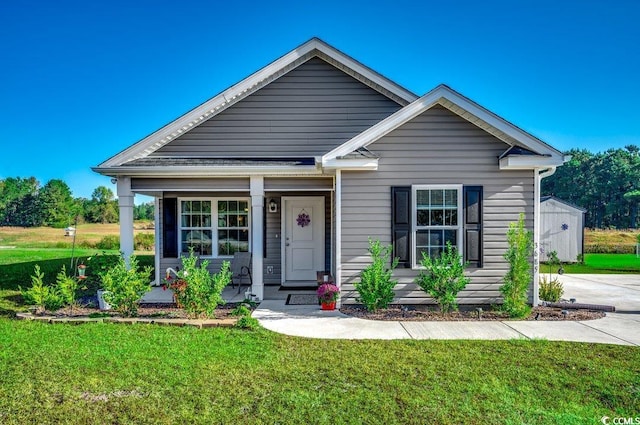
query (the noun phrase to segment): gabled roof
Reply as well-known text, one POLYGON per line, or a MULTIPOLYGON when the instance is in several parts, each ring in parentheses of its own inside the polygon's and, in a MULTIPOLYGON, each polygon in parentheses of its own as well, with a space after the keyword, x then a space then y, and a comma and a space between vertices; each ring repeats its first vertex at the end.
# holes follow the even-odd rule
POLYGON ((414 101, 418 96, 317 38, 313 38, 235 85, 225 90, 179 118, 112 157, 94 169, 102 173, 108 168, 120 166, 127 162, 145 157, 171 141, 201 124, 273 81, 313 58, 318 57, 400 104, 404 106, 414 101))
POLYGON ((559 203, 569 207, 577 210, 583 213, 587 213, 587 210, 574 204, 551 195, 552 196, 543 196, 540 198, 540 202, 543 203, 547 201, 555 201, 559 203))
POLYGON ((513 147, 517 146, 522 149, 507 153, 504 159, 505 165, 501 162, 501 168, 519 167, 524 168, 535 168, 532 164, 544 166, 555 166, 560 165, 565 161, 562 153, 544 142, 498 116, 445 85, 439 85, 428 93, 323 156, 323 164, 330 163, 360 148, 367 146, 436 105, 440 105, 472 123, 513 147), (515 167, 507 162, 516 162, 515 167), (527 157, 524 162, 521 157, 527 157), (531 158, 536 157, 536 162, 531 158))

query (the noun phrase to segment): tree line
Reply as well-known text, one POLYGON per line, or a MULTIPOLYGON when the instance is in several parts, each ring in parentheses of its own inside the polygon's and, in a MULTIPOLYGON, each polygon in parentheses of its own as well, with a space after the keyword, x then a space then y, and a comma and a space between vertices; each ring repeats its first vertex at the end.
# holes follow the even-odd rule
POLYGON ((611 149, 595 154, 585 149, 572 149, 566 153, 572 156, 570 161, 557 169, 555 174, 543 180, 541 191, 543 195, 552 195, 586 209, 586 226, 592 228, 614 228, 621 229, 640 227, 640 147, 630 144, 624 148, 611 149))
MULTIPOLYGON (((10 177, 0 180, 0 225, 29 227, 46 226, 64 228, 77 222, 100 223, 117 223, 119 219, 119 210, 117 201, 112 190, 105 186, 99 186, 94 190, 90 199, 80 197, 74 198, 70 189, 66 183, 59 179, 51 179, 42 187, 35 177, 10 177)), ((154 220, 154 207, 153 202, 134 206, 134 219, 140 220, 145 219, 154 220)))

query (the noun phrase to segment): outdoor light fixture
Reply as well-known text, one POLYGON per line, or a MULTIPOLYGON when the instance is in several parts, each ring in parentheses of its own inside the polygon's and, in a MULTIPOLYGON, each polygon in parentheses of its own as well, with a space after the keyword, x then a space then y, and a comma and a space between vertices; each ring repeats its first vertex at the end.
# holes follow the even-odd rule
POLYGON ((269 209, 269 212, 272 213, 276 213, 277 211, 277 204, 275 200, 275 199, 271 198, 268 205, 269 209))

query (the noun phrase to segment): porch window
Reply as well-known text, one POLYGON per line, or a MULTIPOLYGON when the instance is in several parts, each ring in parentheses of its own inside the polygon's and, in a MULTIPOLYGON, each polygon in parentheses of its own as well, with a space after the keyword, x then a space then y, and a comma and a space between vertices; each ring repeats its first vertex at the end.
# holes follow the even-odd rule
POLYGON ((188 254, 191 247, 197 255, 206 257, 231 256, 236 252, 247 252, 249 248, 249 205, 248 200, 206 199, 180 199, 180 254, 188 254))
POLYGON ((420 263, 423 253, 433 258, 438 257, 444 250, 448 242, 462 254, 462 186, 454 185, 441 185, 437 186, 427 185, 417 185, 412 188, 413 239, 413 267, 420 267, 420 263))

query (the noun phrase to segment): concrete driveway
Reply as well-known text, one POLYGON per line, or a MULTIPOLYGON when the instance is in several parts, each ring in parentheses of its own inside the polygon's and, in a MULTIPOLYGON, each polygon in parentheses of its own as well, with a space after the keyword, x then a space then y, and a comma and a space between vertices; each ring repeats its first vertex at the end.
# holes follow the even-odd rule
POLYGON ((576 298, 576 302, 580 303, 614 305, 617 313, 631 313, 640 314, 640 275, 636 274, 621 274, 617 275, 609 274, 574 274, 570 275, 554 275, 551 277, 558 277, 564 286, 564 299, 576 298))

